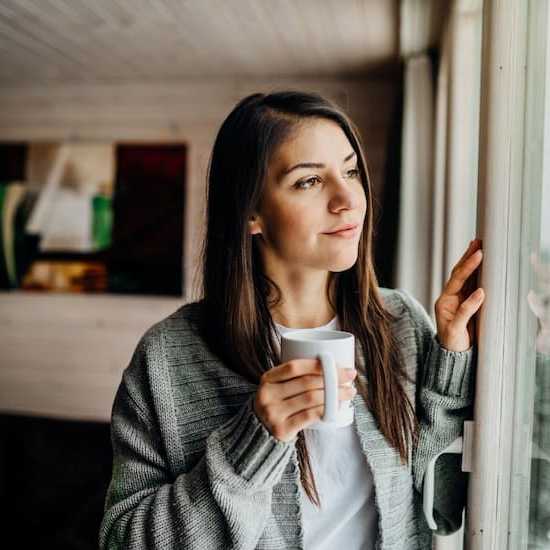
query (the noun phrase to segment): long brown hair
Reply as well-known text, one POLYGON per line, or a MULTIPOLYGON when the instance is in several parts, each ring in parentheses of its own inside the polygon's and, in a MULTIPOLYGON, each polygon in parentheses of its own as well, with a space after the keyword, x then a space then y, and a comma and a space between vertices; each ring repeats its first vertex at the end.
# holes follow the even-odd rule
MULTIPOLYGON (((372 262, 373 204, 367 167, 359 132, 347 115, 337 106, 318 94, 298 91, 282 91, 269 94, 252 94, 240 101, 221 125, 214 144, 209 164, 207 194, 207 230, 202 252, 203 316, 202 333, 212 350, 236 372, 255 384, 259 384, 261 374, 280 362, 275 326, 269 310, 281 299, 280 288, 262 272, 262 263, 255 240, 248 230, 248 220, 259 204, 271 155, 292 133, 300 122, 312 117, 332 120, 339 124, 357 155, 359 169, 367 200, 367 209, 356 264, 344 271, 330 274, 327 297, 338 317, 341 329, 353 333, 364 355, 366 372, 359 371, 366 377, 368 389, 357 376, 357 388, 373 414, 383 435, 398 452, 403 463, 407 462, 410 446, 416 438, 417 426, 413 409, 403 387, 405 376, 401 354, 390 328, 394 316, 383 307, 372 262)), ((302 484, 310 500, 320 507, 319 497, 312 473, 304 433, 299 431, 296 444, 302 484)))

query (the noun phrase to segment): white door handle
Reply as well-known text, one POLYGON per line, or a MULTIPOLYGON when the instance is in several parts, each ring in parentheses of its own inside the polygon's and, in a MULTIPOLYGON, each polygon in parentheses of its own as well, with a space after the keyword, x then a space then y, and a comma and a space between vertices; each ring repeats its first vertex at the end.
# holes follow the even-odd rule
POLYGON ((433 516, 434 493, 435 487, 435 463, 442 454, 462 454, 462 471, 467 472, 471 471, 471 447, 474 421, 466 421, 464 424, 464 437, 460 437, 456 439, 446 448, 431 459, 427 466, 423 482, 423 506, 424 514, 430 529, 436 530, 437 526, 433 516))

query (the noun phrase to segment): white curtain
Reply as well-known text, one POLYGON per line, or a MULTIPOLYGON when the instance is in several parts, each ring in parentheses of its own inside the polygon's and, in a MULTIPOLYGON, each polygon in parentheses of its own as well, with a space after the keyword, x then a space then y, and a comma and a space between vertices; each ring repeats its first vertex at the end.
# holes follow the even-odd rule
POLYGON ((434 106, 431 62, 426 52, 430 41, 430 24, 433 6, 429 0, 402 0, 400 18, 400 45, 401 55, 405 61, 401 172, 400 201, 395 282, 397 287, 407 289, 424 305, 429 299, 430 281, 428 269, 431 263, 431 244, 433 201, 433 167, 434 147, 433 132, 434 106))
POLYGON ((432 248, 431 244, 433 207, 433 183, 432 170, 434 154, 433 129, 433 114, 434 110, 431 75, 431 62, 426 54, 415 54, 408 58, 405 65, 403 122, 400 201, 398 236, 398 249, 396 265, 396 286, 409 290, 423 305, 430 300, 430 269, 432 248))
POLYGON ((431 62, 427 54, 436 0, 401 0, 401 54, 405 61, 400 204, 395 286, 408 290, 419 300, 434 320, 433 306, 450 274, 452 267, 461 256, 469 241, 475 237, 480 74, 481 62, 481 30, 482 0, 456 0, 452 2, 440 44, 439 66, 434 94, 431 62))
MULTIPOLYGON (((439 63, 434 94, 431 60, 427 54, 436 0, 401 0, 400 27, 401 54, 405 62, 400 201, 395 286, 410 291, 424 306, 435 322, 434 305, 454 265, 463 253, 470 240, 475 238, 478 158, 479 104, 481 53, 482 0, 453 0, 451 4, 439 45, 439 63)), ((457 533, 447 537, 434 537, 436 550, 460 550, 463 546, 463 528, 457 533)))

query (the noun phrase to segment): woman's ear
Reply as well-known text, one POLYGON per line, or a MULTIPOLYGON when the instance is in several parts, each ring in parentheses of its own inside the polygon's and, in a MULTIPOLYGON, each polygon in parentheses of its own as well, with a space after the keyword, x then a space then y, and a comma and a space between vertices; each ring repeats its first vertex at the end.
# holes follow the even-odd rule
POLYGON ((250 235, 261 234, 262 232, 260 221, 258 216, 256 215, 251 215, 248 222, 249 228, 249 233, 250 235))

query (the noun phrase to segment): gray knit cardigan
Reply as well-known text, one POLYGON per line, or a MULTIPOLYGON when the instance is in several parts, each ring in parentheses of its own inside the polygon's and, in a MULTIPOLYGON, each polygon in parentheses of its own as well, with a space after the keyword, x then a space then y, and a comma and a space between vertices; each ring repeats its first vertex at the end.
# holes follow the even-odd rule
MULTIPOLYGON (((121 380, 112 408, 111 431, 114 464, 99 535, 100 549, 214 549, 303 549, 303 541, 296 439, 286 442, 274 438, 254 413, 253 400, 257 387, 230 369, 213 354, 198 333, 199 301, 183 306, 147 330, 139 342, 121 380)), ((432 322, 420 303, 403 289, 379 289, 386 308, 399 317, 392 327, 399 341, 411 381, 404 385, 420 423, 420 435, 408 464, 402 464, 396 450, 388 445, 359 392, 354 396, 355 426, 365 458, 372 470, 379 521, 376 548, 386 550, 430 550, 432 535, 424 518, 421 502, 422 483, 427 462, 462 433, 463 422, 471 412, 475 347, 462 352, 452 352, 440 346, 432 322)), ((459 455, 444 455, 436 462, 436 497, 434 514, 440 535, 458 530, 465 499, 466 475, 461 472, 459 455)))

